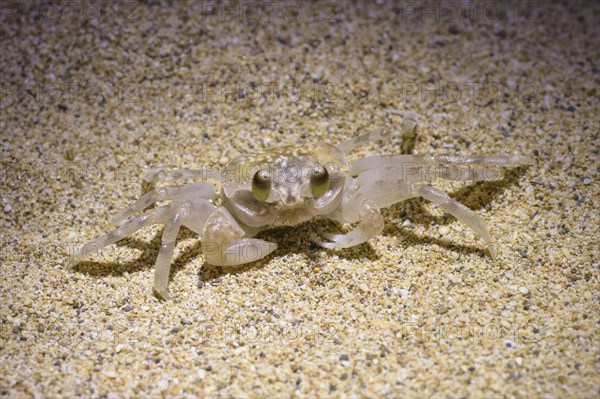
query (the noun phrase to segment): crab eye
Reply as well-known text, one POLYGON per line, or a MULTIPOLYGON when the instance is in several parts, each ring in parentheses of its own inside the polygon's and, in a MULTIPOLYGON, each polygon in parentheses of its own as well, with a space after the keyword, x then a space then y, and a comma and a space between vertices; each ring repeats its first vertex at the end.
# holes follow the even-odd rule
POLYGON ((252 192, 255 198, 260 201, 265 201, 268 197, 270 192, 271 186, 271 179, 269 173, 265 170, 259 170, 254 174, 252 181, 252 192))
POLYGON ((330 184, 329 175, 328 171, 322 166, 318 165, 313 171, 310 178, 311 188, 314 198, 318 198, 325 194, 328 189, 330 184))

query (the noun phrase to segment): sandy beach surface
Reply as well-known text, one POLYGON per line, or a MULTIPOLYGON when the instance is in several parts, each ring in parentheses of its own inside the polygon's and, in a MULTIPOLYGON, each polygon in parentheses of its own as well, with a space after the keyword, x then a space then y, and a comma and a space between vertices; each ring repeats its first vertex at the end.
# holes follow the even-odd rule
POLYGON ((600 5, 596 2, 331 2, 126 2, 90 3, 4 2, 0 3, 1 138, 0 398, 36 397, 440 397, 591 398, 599 395, 599 155, 600 5), (533 158, 533 166, 506 171, 504 180, 492 182, 449 182, 439 178, 432 182, 481 215, 497 243, 499 255, 494 262, 481 241, 461 223, 424 199, 413 199, 382 210, 386 222, 383 233, 361 245, 345 250, 323 250, 310 241, 319 230, 346 231, 349 227, 319 220, 262 233, 261 237, 280 244, 275 253, 248 265, 229 268, 206 265, 197 235, 185 228, 180 231, 170 278, 171 301, 162 301, 153 294, 154 264, 161 242, 162 225, 147 227, 68 270, 64 267, 75 249, 110 229, 109 216, 133 203, 143 192, 142 173, 157 167, 217 170, 235 157, 275 146, 326 141, 333 144, 379 129, 399 129, 404 110, 419 114, 416 138, 374 142, 348 154, 351 160, 374 154, 521 154, 533 158))

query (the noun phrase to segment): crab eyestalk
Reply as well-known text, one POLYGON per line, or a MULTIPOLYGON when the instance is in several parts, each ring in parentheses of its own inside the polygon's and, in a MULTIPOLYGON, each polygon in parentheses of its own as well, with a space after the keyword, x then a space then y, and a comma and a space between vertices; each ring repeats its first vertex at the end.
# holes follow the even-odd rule
POLYGON ((311 175, 310 180, 311 188, 314 198, 318 198, 326 193, 330 185, 329 173, 328 173, 327 169, 320 165, 317 165, 314 169, 311 175))
POLYGON ((255 198, 259 201, 264 201, 268 198, 271 188, 271 179, 268 171, 264 170, 259 170, 254 174, 252 181, 252 192, 255 198))

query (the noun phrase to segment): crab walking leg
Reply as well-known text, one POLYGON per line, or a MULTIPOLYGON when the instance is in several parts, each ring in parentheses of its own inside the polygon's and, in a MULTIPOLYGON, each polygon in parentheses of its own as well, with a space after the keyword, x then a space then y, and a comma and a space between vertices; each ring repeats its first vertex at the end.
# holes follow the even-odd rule
POLYGON ((396 168, 405 169, 424 166, 434 166, 434 160, 432 156, 426 155, 397 155, 393 156, 379 155, 369 156, 357 160, 350 163, 348 171, 351 176, 357 176, 367 171, 381 169, 396 168))
POLYGON ((408 183, 425 182, 432 182, 438 179, 473 182, 478 181, 489 181, 500 180, 502 177, 502 170, 496 167, 470 166, 438 166, 423 164, 411 163, 407 163, 401 166, 380 168, 365 170, 358 175, 356 179, 361 186, 374 181, 381 181, 400 180, 408 183))
POLYGON ((435 187, 418 183, 414 184, 399 180, 391 180, 385 181, 380 180, 370 182, 359 187, 358 194, 364 195, 370 199, 380 208, 387 207, 395 203, 401 202, 408 199, 420 196, 430 201, 439 206, 445 211, 451 214, 474 231, 476 235, 484 240, 490 252, 492 259, 496 258, 495 244, 489 233, 484 221, 473 211, 435 187))
POLYGON ((435 177, 439 177, 446 180, 459 181, 489 181, 500 180, 504 177, 502 168, 511 168, 529 165, 533 164, 533 160, 527 156, 515 155, 510 156, 494 155, 441 155, 433 157, 436 165, 433 172, 435 177))
POLYGON ((215 212, 216 207, 206 200, 197 199, 195 200, 182 202, 174 204, 173 210, 175 213, 170 216, 165 226, 162 236, 162 242, 156 262, 155 269, 154 289, 164 300, 169 300, 168 286, 169 276, 177 236, 182 224, 199 234, 201 234, 210 217, 215 212))
POLYGON ((213 179, 218 180, 220 177, 220 169, 204 168, 206 169, 183 169, 165 170, 162 166, 149 171, 143 177, 144 181, 151 184, 163 183, 181 180, 200 178, 205 180, 208 179, 213 179))
POLYGON ((314 242, 325 248, 347 248, 361 244, 367 241, 371 238, 381 233, 384 227, 384 222, 378 206, 372 201, 360 193, 351 196, 349 200, 343 204, 341 217, 338 221, 349 223, 359 222, 358 226, 353 230, 345 234, 341 234, 323 233, 322 236, 332 242, 325 242, 318 240, 314 242))
POLYGON ((175 211, 175 214, 170 217, 164 228, 162 236, 162 243, 156 260, 155 269, 154 288, 159 295, 165 300, 169 300, 170 296, 168 292, 168 281, 177 235, 188 213, 188 210, 185 204, 175 211))
POLYGON ((348 171, 352 176, 356 176, 367 170, 385 168, 404 168, 406 169, 425 166, 450 166, 479 167, 483 168, 488 167, 512 167, 529 165, 533 163, 531 158, 519 155, 439 155, 435 156, 427 155, 374 155, 356 160, 350 164, 348 171))
POLYGON ((174 201, 202 199, 210 200, 216 198, 215 190, 213 185, 208 183, 191 183, 178 186, 160 188, 150 191, 143 195, 132 205, 110 217, 109 221, 112 225, 119 226, 136 213, 159 201, 163 201, 167 200, 174 201))
POLYGON ((416 113, 408 111, 397 111, 396 113, 403 113, 405 117, 399 131, 393 132, 387 129, 382 129, 378 131, 363 135, 356 138, 345 141, 337 145, 340 150, 347 152, 355 148, 370 142, 389 138, 393 136, 409 136, 414 133, 417 125, 417 117, 416 113))
POLYGON ((245 238, 245 232, 226 209, 220 206, 209 218, 204 229, 202 236, 202 250, 205 255, 207 263, 219 266, 231 266, 243 264, 255 261, 266 256, 276 249, 278 244, 259 239, 251 238, 245 238))
POLYGON ((488 155, 441 155, 437 156, 421 155, 376 155, 362 158, 351 163, 349 167, 349 172, 352 176, 356 176, 368 170, 390 168, 399 168, 407 173, 426 167, 434 168, 445 167, 478 168, 490 170, 495 170, 490 168, 527 166, 533 163, 531 158, 524 156, 516 155, 510 156, 488 155))
POLYGON ((484 240, 494 261, 496 258, 496 252, 495 243, 489 233, 485 222, 473 211, 464 205, 448 196, 446 193, 430 185, 420 185, 418 184, 413 187, 416 194, 432 202, 440 207, 445 211, 451 214, 474 231, 477 236, 484 240))
POLYGON ((498 155, 440 155, 435 157, 436 161, 442 164, 449 165, 475 165, 488 166, 511 167, 524 166, 533 164, 535 162, 530 157, 519 155, 506 156, 498 155))
POLYGON ((358 193, 363 195, 371 200, 381 209, 406 200, 418 196, 413 190, 411 184, 400 180, 374 180, 360 186, 358 193))
POLYGON ((100 251, 102 249, 119 241, 124 238, 149 225, 161 223, 171 211, 173 203, 147 212, 131 219, 119 227, 104 234, 93 241, 86 244, 76 252, 66 267, 71 268, 82 259, 100 251))

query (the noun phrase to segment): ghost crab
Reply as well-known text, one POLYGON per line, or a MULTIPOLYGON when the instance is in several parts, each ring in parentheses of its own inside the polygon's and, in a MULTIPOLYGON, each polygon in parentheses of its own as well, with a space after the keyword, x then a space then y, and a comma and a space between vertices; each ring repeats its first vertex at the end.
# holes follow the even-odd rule
MULTIPOLYGON (((350 163, 346 159, 347 152, 368 142, 387 138, 389 134, 383 131, 343 142, 335 146, 330 144, 296 145, 270 149, 258 154, 242 155, 226 165, 221 174, 222 192, 219 202, 214 186, 208 183, 193 183, 157 188, 144 194, 131 206, 111 217, 110 222, 117 227, 79 249, 69 261, 70 267, 84 258, 132 234, 143 227, 154 224, 165 224, 156 264, 154 288, 162 298, 169 299, 168 280, 176 239, 181 226, 185 226, 200 235, 206 263, 222 266, 234 266, 259 260, 276 250, 277 244, 254 237, 261 231, 280 226, 293 226, 318 217, 325 217, 341 223, 353 223, 356 227, 344 234, 322 233, 314 242, 324 248, 346 248, 358 245, 381 233, 385 224, 379 209, 415 197, 422 197, 436 204, 472 229, 486 244, 493 259, 497 256, 494 243, 483 220, 474 212, 430 184, 434 177, 460 181, 496 180, 500 178, 499 167, 514 167, 531 164, 530 159, 522 156, 396 155, 381 155, 369 156, 350 163), (159 201, 172 201, 165 205, 142 212, 159 201)), ((165 170, 157 168, 144 175, 145 182, 153 184, 205 177, 204 170, 165 170)), ((407 135, 416 129, 416 114, 407 112, 399 133, 407 135)))

